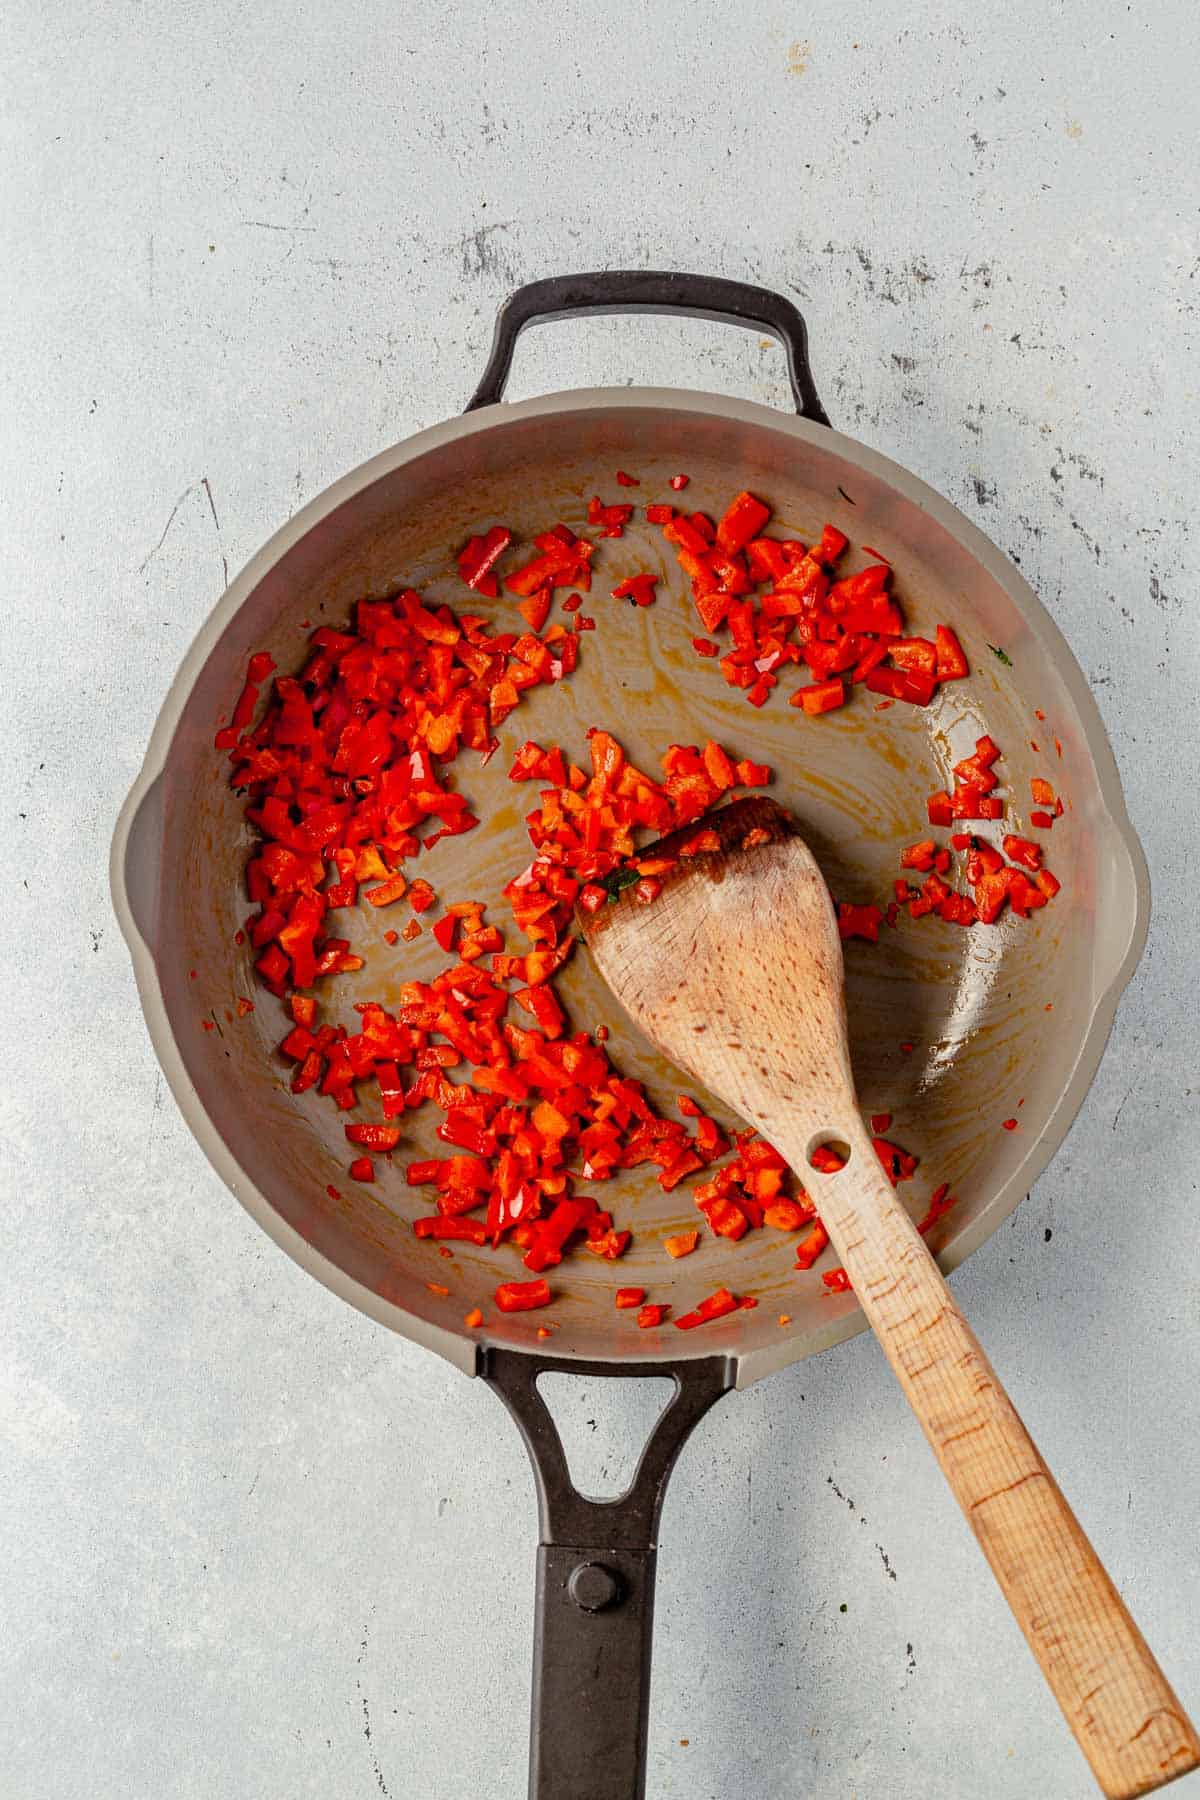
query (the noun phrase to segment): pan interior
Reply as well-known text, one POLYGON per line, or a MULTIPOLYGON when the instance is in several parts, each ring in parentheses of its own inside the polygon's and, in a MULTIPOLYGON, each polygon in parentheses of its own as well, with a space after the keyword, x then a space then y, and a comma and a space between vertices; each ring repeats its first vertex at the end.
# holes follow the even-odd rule
MULTIPOLYGON (((585 532, 587 499, 674 500, 668 477, 688 473, 687 504, 718 515, 738 488, 751 487, 775 508, 771 529, 812 539, 828 519, 850 535, 856 568, 865 543, 892 560, 908 629, 931 636, 937 621, 953 623, 969 656, 972 678, 945 686, 928 709, 876 706, 862 689, 844 711, 811 721, 786 703, 795 671, 758 712, 690 648, 699 624, 669 545, 636 516, 622 539, 601 542, 577 673, 551 689, 537 688, 506 721, 492 762, 462 755, 453 776, 485 823, 412 863, 445 900, 480 899, 521 949, 498 895, 531 854, 522 821, 537 789, 506 780, 514 751, 529 736, 585 761, 587 728, 604 725, 650 773, 670 743, 719 742, 774 767, 773 796, 796 813, 837 898, 858 902, 889 897, 902 846, 927 834, 924 800, 985 730, 1002 746, 1008 830, 1027 828, 1031 775, 1046 775, 1067 806, 1045 845, 1063 893, 1031 921, 965 930, 929 917, 846 947, 848 1002, 855 1069, 864 1112, 893 1114, 892 1136, 922 1159, 904 1194, 918 1215, 943 1181, 959 1198, 929 1240, 954 1261, 997 1225, 1035 1145, 1071 1078, 1102 981, 1094 927, 1114 835, 1070 684, 1013 598, 946 526, 883 477, 788 423, 618 400, 553 410, 501 409, 480 431, 438 443, 372 479, 307 531, 257 583, 205 659, 181 715, 164 773, 162 872, 153 950, 172 1032, 209 1121, 268 1207, 321 1253, 340 1292, 367 1290, 399 1329, 461 1329, 464 1313, 479 1304, 487 1322, 478 1339, 596 1360, 759 1352, 759 1362, 787 1361, 855 1330, 856 1302, 826 1293, 817 1270, 796 1272, 793 1238, 765 1228, 732 1245, 703 1231, 698 1251, 675 1263, 662 1239, 699 1223, 688 1183, 664 1195, 649 1168, 625 1172, 597 1191, 635 1241, 618 1266, 573 1254, 556 1274, 561 1296, 550 1313, 502 1317, 491 1300, 498 1280, 523 1276, 517 1252, 455 1245, 449 1258, 410 1229, 429 1199, 404 1185, 405 1162, 439 1153, 431 1105, 406 1118, 403 1146, 370 1189, 348 1181, 345 1117, 378 1117, 372 1082, 354 1116, 311 1094, 293 1099, 274 1049, 287 1028, 283 1006, 255 984, 250 950, 233 942, 249 911, 241 873, 250 834, 211 739, 219 715, 228 715, 250 651, 266 647, 285 673, 300 665, 310 623, 344 621, 355 601, 411 584, 433 599, 468 604, 452 560, 467 535, 502 520, 525 539, 558 520, 585 532), (613 1309, 618 1282, 683 1311, 721 1283, 760 1305, 694 1333, 638 1332, 632 1314, 613 1309), (643 569, 661 576, 657 604, 642 610, 608 597, 619 578, 643 569), (636 490, 616 486, 618 466, 640 478, 636 490), (239 1019, 236 997, 252 997, 255 1011, 239 1019), (554 1327, 548 1347, 535 1338, 540 1322, 554 1327)), ((429 933, 389 950, 381 933, 409 918, 406 904, 342 916, 365 970, 324 985, 320 1017, 353 1025, 356 1000, 396 1005, 401 984, 446 966, 429 933)), ((646 1084, 663 1110, 690 1085, 629 1027, 581 949, 559 979, 575 1027, 607 1024, 614 1063, 646 1084)), ((516 607, 503 599, 478 606, 496 620, 516 607)), ((737 1124, 710 1095, 698 1094, 721 1122, 737 1124)))

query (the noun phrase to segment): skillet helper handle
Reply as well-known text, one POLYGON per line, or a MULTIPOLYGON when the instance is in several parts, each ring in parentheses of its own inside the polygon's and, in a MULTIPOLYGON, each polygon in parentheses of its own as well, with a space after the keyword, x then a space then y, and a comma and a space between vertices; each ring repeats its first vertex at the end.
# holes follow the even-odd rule
POLYGON ((809 360, 806 323, 790 299, 771 290, 736 281, 681 271, 600 271, 538 280, 516 290, 499 311, 487 367, 466 412, 500 402, 507 381, 517 340, 527 325, 567 318, 626 313, 677 314, 734 324, 769 334, 783 345, 797 414, 827 427, 830 423, 817 394, 809 360))
POLYGON ((542 1541, 538 1550, 529 1786, 530 1800, 643 1800, 645 1790, 657 1533, 663 1499, 674 1462, 692 1428, 734 1381, 734 1365, 721 1356, 667 1364, 588 1364, 490 1348, 480 1370, 516 1419, 529 1453, 538 1494, 542 1541), (595 1377, 670 1377, 676 1391, 657 1421, 628 1492, 612 1501, 591 1501, 574 1488, 554 1421, 536 1384, 539 1374, 550 1371, 595 1377))
POLYGON ((838 1132, 851 1146, 850 1163, 835 1175, 804 1177, 854 1289, 1014 1614, 1104 1794, 1115 1800, 1145 1794, 1200 1765, 1198 1736, 1008 1397, 929 1251, 883 1171, 858 1117, 838 1132))

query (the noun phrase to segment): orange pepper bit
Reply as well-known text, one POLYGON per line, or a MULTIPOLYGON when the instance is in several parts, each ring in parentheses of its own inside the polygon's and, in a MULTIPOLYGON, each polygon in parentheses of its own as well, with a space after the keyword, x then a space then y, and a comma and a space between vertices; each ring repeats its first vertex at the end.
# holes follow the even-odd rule
POLYGON ((482 1325, 483 1321, 483 1315, 480 1307, 474 1307, 465 1315, 464 1324, 469 1329, 475 1329, 482 1325))
POLYGON ((698 1245, 700 1234, 697 1228, 668 1237, 664 1241, 664 1248, 673 1259, 679 1259, 692 1253, 698 1245))

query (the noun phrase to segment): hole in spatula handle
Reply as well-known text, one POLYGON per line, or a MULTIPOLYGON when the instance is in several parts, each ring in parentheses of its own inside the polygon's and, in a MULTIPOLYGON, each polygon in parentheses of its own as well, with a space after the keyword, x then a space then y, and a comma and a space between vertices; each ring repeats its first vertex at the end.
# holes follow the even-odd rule
POLYGON ((813 1135, 807 1148, 806 1159, 810 1167, 819 1173, 832 1175, 844 1168, 851 1159, 852 1151, 850 1145, 834 1132, 818 1132, 813 1135))

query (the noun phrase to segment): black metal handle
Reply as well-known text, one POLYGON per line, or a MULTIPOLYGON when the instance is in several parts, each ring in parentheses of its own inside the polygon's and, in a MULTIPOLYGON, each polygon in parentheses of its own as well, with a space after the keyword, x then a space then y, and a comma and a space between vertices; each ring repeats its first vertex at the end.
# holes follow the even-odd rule
POLYGON ((816 392, 808 355, 807 329, 803 317, 790 300, 771 290, 727 279, 674 271, 602 271, 539 280, 517 289, 499 311, 487 367, 466 411, 500 402, 509 373, 518 336, 527 325, 568 317, 630 312, 673 313, 731 323, 766 332, 783 344, 796 409, 800 416, 828 427, 830 422, 816 392))
POLYGON ((619 1365, 582 1363, 493 1349, 485 1353, 481 1372, 515 1417, 530 1456, 538 1495, 541 1531, 538 1555, 529 1790, 530 1800, 644 1800, 657 1530, 671 1469, 691 1430, 734 1381, 734 1364, 721 1356, 680 1363, 619 1365), (669 1377, 676 1391, 654 1427, 628 1492, 610 1501, 589 1500, 574 1488, 555 1423, 536 1385, 539 1375, 550 1371, 594 1377, 669 1377))

